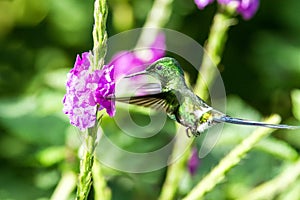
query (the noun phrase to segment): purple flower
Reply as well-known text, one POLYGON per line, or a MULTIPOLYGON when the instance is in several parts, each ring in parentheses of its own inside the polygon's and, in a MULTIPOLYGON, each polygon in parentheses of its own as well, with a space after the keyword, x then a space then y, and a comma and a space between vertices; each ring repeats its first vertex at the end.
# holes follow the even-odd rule
POLYGON ((154 41, 150 46, 149 53, 149 57, 145 60, 143 61, 146 62, 151 63, 161 58, 165 55, 166 45, 165 35, 161 32, 159 33, 158 33, 154 41))
POLYGON ((99 109, 106 108, 110 116, 113 116, 114 112, 114 106, 112 103, 108 105, 108 101, 100 100, 100 97, 105 97, 114 94, 114 83, 112 78, 113 70, 113 66, 109 67, 105 66, 102 70, 98 70, 92 71, 91 68, 89 58, 91 54, 87 52, 82 53, 82 58, 78 55, 73 69, 71 69, 67 76, 66 93, 63 99, 63 106, 64 104, 63 112, 69 116, 71 124, 77 127, 82 131, 95 125, 96 120, 96 116, 97 104, 99 104, 99 109), (96 89, 103 91, 96 97, 96 89), (102 89, 103 86, 106 89, 102 89))
POLYGON ((198 167, 200 164, 200 160, 198 156, 198 152, 197 148, 194 147, 192 150, 191 156, 188 162, 188 167, 189 171, 192 176, 196 174, 198 167))
POLYGON ((241 0, 239 6, 237 8, 237 12, 240 13, 245 20, 251 19, 257 11, 259 6, 259 0, 241 0))
POLYGON ((219 4, 225 4, 226 5, 230 3, 238 2, 241 0, 217 0, 219 4))
POLYGON ((143 62, 139 59, 137 58, 133 52, 127 51, 123 51, 118 53, 112 58, 112 60, 109 65, 111 65, 115 66, 115 75, 116 79, 119 79, 126 75, 139 71, 140 69, 139 67, 143 65, 143 62))
POLYGON ((218 0, 218 2, 219 4, 228 5, 230 4, 236 6, 236 11, 246 20, 248 20, 252 18, 257 11, 259 6, 259 0, 218 0))
POLYGON ((82 53, 82 58, 78 55, 73 69, 71 69, 67 76, 66 93, 63 99, 64 108, 63 109, 64 113, 67 114, 70 119, 70 123, 83 131, 87 128, 94 126, 96 122, 96 117, 97 107, 99 111, 106 108, 106 112, 112 117, 115 113, 115 102, 106 97, 113 97, 115 93, 115 80, 125 75, 141 70, 140 66, 144 67, 148 64, 160 58, 164 55, 165 47, 165 36, 160 33, 148 49, 147 59, 142 59, 137 56, 135 52, 122 52, 116 55, 110 64, 106 65, 100 70, 92 71, 89 59, 92 55, 88 52, 82 53))
POLYGON ((98 74, 98 86, 95 93, 96 101, 100 106, 99 105, 99 110, 101 110, 105 108, 108 114, 112 117, 115 115, 115 102, 104 97, 110 97, 114 95, 115 91, 114 72, 114 66, 112 65, 106 65, 101 69, 103 70, 96 70, 98 74))
MULTIPOLYGON (((137 72, 142 70, 151 63, 164 56, 166 47, 165 42, 165 35, 162 33, 158 33, 158 34, 154 41, 150 46, 150 47, 146 49, 148 51, 146 59, 145 58, 141 58, 137 55, 138 51, 124 51, 120 52, 114 56, 109 64, 110 65, 114 65, 115 67, 115 79, 118 79, 126 75, 137 72)), ((145 48, 144 49, 141 50, 145 50, 145 48)))
POLYGON ((194 0, 195 3, 199 9, 204 9, 207 5, 211 4, 214 0, 194 0))

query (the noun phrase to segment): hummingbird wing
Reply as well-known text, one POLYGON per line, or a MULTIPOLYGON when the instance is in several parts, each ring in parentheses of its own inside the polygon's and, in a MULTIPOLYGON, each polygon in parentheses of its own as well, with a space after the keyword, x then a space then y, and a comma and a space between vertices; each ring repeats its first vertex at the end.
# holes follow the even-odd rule
POLYGON ((242 125, 257 126, 265 127, 269 128, 278 129, 300 129, 300 126, 294 126, 282 124, 270 124, 262 122, 252 121, 243 119, 235 118, 226 115, 218 118, 214 118, 213 121, 218 122, 224 122, 234 124, 242 125))
POLYGON ((167 91, 169 92, 163 92, 155 94, 144 95, 140 96, 124 97, 114 97, 113 99, 119 102, 120 102, 137 105, 140 106, 148 107, 159 110, 162 110, 168 113, 172 113, 179 106, 179 102, 176 96, 172 91, 167 91))
POLYGON ((157 94, 162 92, 162 89, 160 84, 156 83, 146 83, 146 84, 144 83, 137 87, 136 91, 135 96, 142 96, 147 94, 148 95, 153 94, 157 94))

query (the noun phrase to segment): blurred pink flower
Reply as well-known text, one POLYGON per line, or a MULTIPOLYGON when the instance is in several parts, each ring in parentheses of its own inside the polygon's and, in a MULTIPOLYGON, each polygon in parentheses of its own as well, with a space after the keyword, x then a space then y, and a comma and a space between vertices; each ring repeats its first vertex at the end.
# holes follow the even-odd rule
POLYGON ((142 58, 137 55, 138 51, 139 53, 139 48, 135 51, 122 51, 113 56, 109 65, 114 65, 115 69, 115 78, 116 80, 122 78, 122 77, 135 72, 143 70, 146 67, 151 63, 164 56, 166 47, 165 42, 165 35, 162 33, 158 33, 158 34, 154 41, 150 46, 149 48, 145 48, 140 50, 147 50, 147 56, 146 58, 142 58))
POLYGON ((257 11, 259 6, 259 0, 241 0, 239 5, 237 9, 237 12, 241 14, 244 19, 247 20, 251 19, 257 11))
POLYGON ((195 3, 199 9, 204 9, 207 5, 211 4, 214 0, 194 0, 195 3))
POLYGON ((245 20, 249 20, 250 19, 254 16, 258 9, 259 5, 259 0, 218 0, 218 3, 221 4, 225 5, 232 4, 237 4, 237 8, 236 9, 237 13, 239 13, 245 20))
POLYGON ((195 146, 192 150, 190 158, 188 162, 188 168, 189 172, 192 176, 195 175, 200 164, 200 160, 198 156, 198 151, 196 147, 195 146))
MULTIPOLYGON (((258 9, 259 5, 259 0, 217 0, 218 3, 224 5, 235 5, 236 7, 236 12, 242 16, 245 20, 249 20, 250 19, 254 16, 258 9)), ((207 5, 211 4, 214 0, 194 0, 195 3, 199 9, 204 9, 207 5)))

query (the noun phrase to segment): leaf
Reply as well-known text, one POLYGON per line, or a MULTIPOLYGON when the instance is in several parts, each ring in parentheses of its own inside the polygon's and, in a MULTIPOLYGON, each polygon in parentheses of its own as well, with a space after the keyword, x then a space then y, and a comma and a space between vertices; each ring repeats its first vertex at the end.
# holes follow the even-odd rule
POLYGON ((42 165, 45 166, 50 166, 55 164, 61 161, 65 158, 65 147, 61 146, 53 146, 55 147, 50 147, 43 150, 39 152, 38 151, 37 158, 42 165))
POLYGON ((293 108, 293 113, 295 117, 299 120, 300 120, 300 90, 294 90, 291 92, 291 96, 293 108))

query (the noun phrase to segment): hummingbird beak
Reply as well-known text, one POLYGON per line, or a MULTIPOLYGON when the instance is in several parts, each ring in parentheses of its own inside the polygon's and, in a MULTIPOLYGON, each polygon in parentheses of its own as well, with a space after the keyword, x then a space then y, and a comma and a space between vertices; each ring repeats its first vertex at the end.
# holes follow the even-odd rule
POLYGON ((145 69, 144 71, 141 71, 136 73, 130 74, 124 77, 125 78, 129 78, 141 75, 149 74, 148 73, 145 69))

